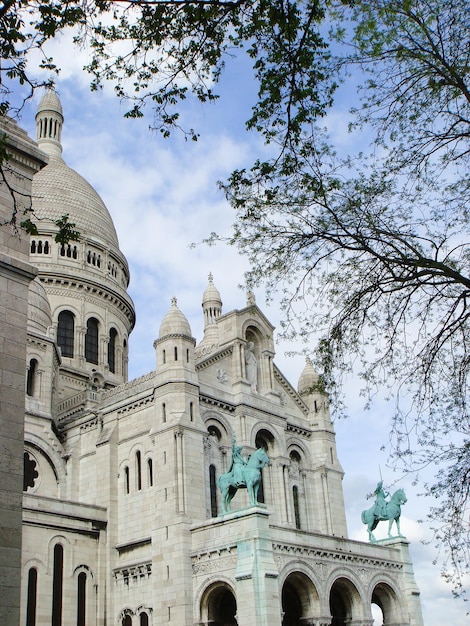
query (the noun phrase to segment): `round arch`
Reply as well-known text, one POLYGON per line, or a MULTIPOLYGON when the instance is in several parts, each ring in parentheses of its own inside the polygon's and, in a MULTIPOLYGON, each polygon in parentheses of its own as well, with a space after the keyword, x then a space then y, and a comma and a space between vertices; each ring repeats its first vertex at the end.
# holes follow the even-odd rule
POLYGON ((217 581, 209 585, 205 590, 202 595, 200 603, 200 622, 211 624, 211 626, 237 626, 237 604, 235 594, 231 586, 227 583, 223 581, 217 581))
POLYGON ((335 579, 330 588, 329 595, 329 604, 332 621, 330 626, 345 626, 355 620, 362 620, 364 611, 362 600, 357 587, 350 579, 342 575, 335 579))
POLYGON ((287 454, 290 457, 291 452, 296 452, 301 458, 304 465, 307 466, 311 464, 311 456, 310 452, 307 448, 302 441, 294 437, 289 437, 286 442, 286 446, 287 454))
POLYGON ((393 587, 391 583, 380 581, 374 585, 370 598, 370 603, 378 605, 382 612, 384 624, 398 623, 402 623, 405 619, 403 615, 402 608, 403 605, 399 598, 399 594, 393 587))
POLYGON ((221 445, 231 445, 231 429, 229 424, 225 417, 214 411, 208 411, 203 413, 202 418, 206 429, 209 434, 211 434, 211 428, 213 428, 214 433, 221 445))
POLYGON ((305 573, 297 570, 289 573, 284 580, 281 591, 282 621, 282 626, 300 626, 303 624, 308 623, 318 615, 320 611, 320 605, 319 596, 316 587, 309 576, 305 573))
POLYGON ((280 446, 277 434, 274 430, 263 422, 259 422, 253 426, 250 439, 254 448, 256 449, 260 447, 264 448, 270 458, 274 457, 278 455, 280 446))

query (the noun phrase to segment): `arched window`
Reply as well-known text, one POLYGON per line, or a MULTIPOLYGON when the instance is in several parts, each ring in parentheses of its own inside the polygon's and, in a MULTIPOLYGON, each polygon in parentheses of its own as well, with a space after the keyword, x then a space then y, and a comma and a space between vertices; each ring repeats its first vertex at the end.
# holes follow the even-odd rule
POLYGON ((300 516, 299 501, 299 497, 298 488, 297 486, 293 486, 293 491, 292 489, 293 497, 294 511, 295 521, 295 525, 297 529, 301 528, 300 516))
POLYGON ((77 626, 86 626, 86 572, 81 572, 78 577, 77 586, 77 626))
POLYGON ((129 467, 125 465, 124 472, 125 492, 127 494, 129 494, 130 490, 130 482, 129 467))
POLYGON ((56 544, 54 548, 53 575, 52 607, 52 620, 51 622, 52 626, 62 626, 62 611, 63 589, 63 546, 60 544, 56 544))
POLYGON ((108 364, 110 372, 115 373, 116 359, 115 360, 116 352, 116 345, 117 331, 115 328, 111 328, 109 333, 108 350, 108 364))
POLYGON ((36 618, 37 596, 37 568, 31 568, 28 573, 27 603, 26 614, 26 626, 36 626, 36 618))
POLYGON ((85 358, 87 362, 91 363, 98 364, 98 331, 99 325, 98 321, 94 318, 89 318, 87 322, 87 328, 85 338, 85 358))
POLYGON ((132 626, 132 619, 130 615, 127 615, 123 617, 122 622, 122 626, 132 626))
POLYGON ((147 472, 148 482, 148 486, 151 487, 153 486, 153 463, 152 458, 148 458, 147 463, 147 472))
POLYGON ((209 467, 210 496, 211 517, 217 517, 218 512, 217 507, 217 496, 216 473, 216 467, 212 463, 209 467))
POLYGON ((36 391, 36 382, 38 361, 35 359, 31 359, 27 372, 27 378, 26 391, 27 395, 33 397, 36 391))
POLYGON ((58 319, 57 342, 61 350, 62 356, 72 358, 74 355, 74 315, 69 311, 63 311, 59 314, 58 319))
POLYGON ((136 487, 138 491, 140 491, 142 487, 142 476, 141 469, 142 471, 141 462, 141 452, 137 450, 136 455, 136 487))
POLYGON ((149 624, 148 616, 146 612, 142 612, 140 615, 140 626, 148 626, 149 624))

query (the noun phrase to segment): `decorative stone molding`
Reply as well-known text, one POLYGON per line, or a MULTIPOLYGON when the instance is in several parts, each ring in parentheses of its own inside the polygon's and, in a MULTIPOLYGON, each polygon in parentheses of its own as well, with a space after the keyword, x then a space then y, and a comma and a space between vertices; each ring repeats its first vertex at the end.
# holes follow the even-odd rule
POLYGON ((310 429, 304 428, 297 425, 291 423, 287 423, 286 428, 288 433, 294 433, 308 439, 311 438, 312 432, 310 429))
POLYGON ((150 577, 152 573, 152 565, 151 561, 146 562, 125 567, 113 569, 113 576, 116 583, 122 583, 127 586, 131 583, 129 582, 138 583, 141 579, 150 577))
POLYGON ((308 415, 308 407, 291 385, 288 383, 275 364, 273 365, 274 376, 285 392, 297 405, 305 415, 308 415))
POLYGON ((206 395, 200 395, 200 401, 211 406, 215 406, 221 409, 232 413, 236 409, 235 405, 220 400, 206 395))
POLYGON ((205 574, 230 570, 236 568, 238 556, 236 546, 228 546, 215 550, 209 550, 206 552, 197 554, 192 557, 192 569, 193 575, 205 574))

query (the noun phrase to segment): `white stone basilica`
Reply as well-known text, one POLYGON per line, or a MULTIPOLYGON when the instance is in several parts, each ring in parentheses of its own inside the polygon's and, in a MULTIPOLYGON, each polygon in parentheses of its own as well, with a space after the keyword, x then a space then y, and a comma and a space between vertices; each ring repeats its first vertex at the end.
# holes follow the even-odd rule
POLYGON ((406 540, 400 537, 372 544, 348 539, 342 488, 343 472, 338 458, 327 398, 319 389, 317 375, 308 361, 295 390, 276 366, 273 327, 250 295, 242 308, 225 313, 211 275, 201 301, 205 336, 198 342, 174 298, 155 341, 156 370, 129 382, 127 375, 128 344, 135 318, 134 305, 127 293, 130 269, 121 251, 111 215, 94 189, 64 162, 61 152, 62 108, 55 91, 45 93, 37 114, 37 143, 49 163, 33 177, 33 206, 40 233, 30 239, 30 263, 39 273, 30 284, 27 343, 22 545, 21 626, 308 626, 372 626, 371 604, 380 606, 386 626, 422 626, 420 602, 406 540), (249 506, 246 490, 238 490, 229 513, 223 514, 216 479, 230 467, 234 437, 246 457, 262 446, 271 460, 263 470, 258 506, 249 506), (80 240, 63 245, 55 243, 55 220, 68 213, 80 233, 80 240))

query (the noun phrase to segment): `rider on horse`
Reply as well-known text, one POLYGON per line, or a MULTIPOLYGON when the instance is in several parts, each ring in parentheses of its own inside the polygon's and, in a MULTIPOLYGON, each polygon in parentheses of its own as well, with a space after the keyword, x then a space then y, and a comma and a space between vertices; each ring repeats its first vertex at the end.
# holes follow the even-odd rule
POLYGON ((381 480, 377 485, 376 490, 375 488, 374 494, 376 497, 374 512, 375 517, 378 519, 385 517, 386 513, 386 509, 387 503, 386 499, 390 494, 384 491, 383 486, 383 481, 381 480))
POLYGON ((232 475, 234 486, 239 487, 244 484, 243 469, 247 462, 242 453, 243 446, 237 446, 235 436, 233 436, 232 441, 232 457, 231 464, 228 471, 232 475))

